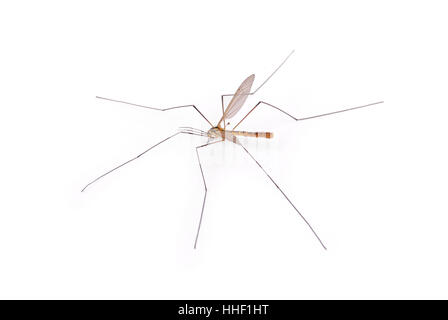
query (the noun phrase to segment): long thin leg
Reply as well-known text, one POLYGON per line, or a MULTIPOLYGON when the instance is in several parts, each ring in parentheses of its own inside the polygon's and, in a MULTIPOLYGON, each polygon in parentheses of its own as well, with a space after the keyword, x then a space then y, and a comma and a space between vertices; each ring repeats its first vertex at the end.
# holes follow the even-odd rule
POLYGON ((367 107, 379 104, 384 103, 384 101, 380 101, 378 102, 372 103, 365 105, 354 107, 349 108, 331 112, 322 114, 315 115, 307 117, 302 118, 298 118, 297 121, 306 120, 321 117, 334 114, 340 113, 353 110, 367 107))
POLYGON ((325 250, 327 249, 311 225, 295 206, 273 179, 260 164, 243 145, 239 144, 246 152, 255 162, 262 170, 266 175, 278 189, 283 195, 286 199, 305 222, 318 240, 322 246, 325 250))
POLYGON ((283 61, 271 74, 258 88, 251 93, 249 94, 253 95, 254 94, 270 80, 274 75, 286 62, 289 58, 295 51, 296 50, 292 50, 290 53, 283 61))
POLYGON ((340 113, 353 110, 375 105, 383 103, 385 101, 381 101, 360 106, 344 109, 332 112, 321 114, 311 116, 302 118, 297 118, 293 116, 285 111, 271 104, 267 103, 263 101, 259 101, 234 127, 232 130, 233 130, 243 122, 249 115, 251 113, 260 105, 263 104, 273 108, 285 114, 291 118, 296 121, 300 121, 305 120, 321 117, 338 113, 340 113))
POLYGON ((157 108, 141 105, 128 102, 101 97, 97 96, 96 98, 105 100, 115 102, 126 104, 138 107, 145 108, 153 110, 162 111, 166 111, 176 109, 189 107, 193 107, 210 125, 212 127, 213 127, 212 123, 206 118, 198 108, 194 105, 188 105, 178 106, 166 108, 157 108))
POLYGON ((179 134, 184 132, 178 132, 174 134, 154 145, 149 148, 135 157, 119 165, 105 173, 95 179, 87 184, 81 191, 82 192, 88 187, 97 181, 116 170, 129 163, 137 159, 143 155, 157 146, 179 134))
POLYGON ((261 104, 264 104, 273 108, 280 111, 288 116, 293 119, 297 121, 298 119, 288 113, 277 107, 271 104, 261 101, 259 101, 241 120, 234 126, 232 130, 233 130, 243 122, 249 115, 251 113, 261 104))
POLYGON ((226 119, 224 119, 224 115, 225 111, 224 106, 224 96, 226 95, 221 95, 222 111, 222 118, 224 121, 223 120, 224 130, 226 130, 226 119))
POLYGON ((216 141, 212 142, 196 147, 196 152, 199 165, 204 185, 204 191, 205 189, 202 207, 199 222, 195 239, 194 248, 195 250, 196 248, 200 231, 203 218, 204 209, 206 200, 207 192, 207 187, 205 178, 199 155, 198 149, 220 142, 224 141, 222 140, 218 140, 220 141, 216 141))

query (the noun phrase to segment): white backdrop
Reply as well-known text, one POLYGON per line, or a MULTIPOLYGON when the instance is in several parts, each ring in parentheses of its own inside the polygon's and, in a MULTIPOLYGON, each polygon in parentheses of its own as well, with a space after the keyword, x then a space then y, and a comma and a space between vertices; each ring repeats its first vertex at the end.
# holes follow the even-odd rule
POLYGON ((79 1, 74 4, 58 1, 18 1, 0 4, 1 56, 0 64, 1 132, 0 185, 0 298, 255 298, 447 298, 447 160, 446 141, 448 52, 445 38, 448 25, 443 1, 79 1), (80 193, 81 188, 89 181, 175 132, 180 125, 208 129, 206 122, 191 110, 160 112, 95 99, 96 95, 157 107, 195 104, 215 123, 221 111, 220 94, 232 93, 246 76, 256 73, 255 86, 259 85, 293 48, 297 52, 255 97, 250 97, 241 114, 262 99, 300 117, 385 100, 381 106, 296 123, 278 112, 261 107, 239 127, 243 130, 274 131, 274 140, 240 139, 314 226, 329 249, 324 251, 305 224, 255 163, 238 147, 227 143, 201 150, 209 192, 197 251, 192 249, 203 198, 203 186, 194 148, 207 140, 199 137, 176 137, 80 193))

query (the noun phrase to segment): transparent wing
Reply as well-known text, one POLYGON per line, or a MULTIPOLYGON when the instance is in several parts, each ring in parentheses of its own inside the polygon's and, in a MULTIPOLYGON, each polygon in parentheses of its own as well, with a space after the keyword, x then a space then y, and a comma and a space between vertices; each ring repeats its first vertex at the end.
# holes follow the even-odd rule
POLYGON ((225 119, 229 119, 236 115, 239 110, 240 110, 247 98, 253 84, 255 76, 256 75, 252 74, 242 82, 242 83, 235 93, 232 99, 226 109, 223 116, 223 120, 225 119))

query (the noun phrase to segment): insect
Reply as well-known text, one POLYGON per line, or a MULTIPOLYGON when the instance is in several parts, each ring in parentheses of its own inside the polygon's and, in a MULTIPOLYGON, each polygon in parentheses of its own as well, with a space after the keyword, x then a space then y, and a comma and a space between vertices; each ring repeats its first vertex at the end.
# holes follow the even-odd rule
POLYGON ((234 94, 227 94, 221 95, 222 116, 216 125, 213 125, 195 105, 185 105, 166 108, 156 108, 112 99, 101 97, 96 97, 101 99, 159 111, 166 111, 184 108, 192 108, 210 125, 210 129, 206 131, 190 127, 181 127, 178 132, 168 137, 147 149, 138 155, 106 172, 87 184, 81 191, 83 192, 91 185, 107 175, 140 157, 159 145, 180 134, 187 134, 209 138, 207 143, 199 145, 195 149, 204 187, 204 194, 200 216, 194 243, 194 248, 196 249, 203 219, 205 206, 207 197, 207 185, 201 161, 199 150, 208 146, 218 143, 226 141, 236 144, 244 150, 270 180, 284 197, 309 228, 322 247, 327 249, 315 230, 304 216, 297 208, 271 176, 236 137, 241 136, 270 139, 274 137, 272 132, 251 132, 235 130, 256 108, 263 105, 279 111, 295 121, 301 121, 321 117, 371 106, 383 103, 383 101, 368 104, 339 110, 327 113, 310 116, 302 118, 297 118, 283 110, 269 103, 260 100, 231 130, 226 129, 226 122, 237 114, 244 104, 249 95, 253 95, 271 79, 274 74, 278 71, 294 52, 294 49, 283 61, 266 79, 258 88, 251 92, 251 89, 255 79, 254 73, 248 77, 243 81, 234 94), (233 97, 225 109, 224 108, 224 97, 233 97))

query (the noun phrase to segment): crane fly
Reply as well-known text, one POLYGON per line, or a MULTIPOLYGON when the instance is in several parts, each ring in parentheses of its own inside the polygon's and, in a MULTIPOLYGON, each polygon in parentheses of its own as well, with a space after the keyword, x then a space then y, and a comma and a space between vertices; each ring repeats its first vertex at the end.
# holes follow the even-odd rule
POLYGON ((254 95, 259 89, 265 85, 268 81, 283 65, 294 52, 294 49, 283 61, 256 90, 251 91, 255 78, 254 73, 243 81, 234 94, 227 94, 221 95, 222 112, 222 116, 217 124, 213 125, 195 105, 185 105, 166 108, 156 108, 97 96, 96 98, 159 111, 164 111, 175 110, 185 108, 193 108, 210 126, 209 130, 207 131, 190 127, 180 127, 178 132, 175 133, 147 149, 138 155, 119 165, 108 171, 87 184, 81 191, 85 191, 87 187, 114 171, 137 159, 159 145, 180 134, 186 134, 204 137, 208 138, 208 142, 195 147, 195 149, 204 187, 204 194, 200 216, 194 243, 194 248, 196 249, 204 215, 204 211, 207 195, 207 185, 201 161, 199 150, 205 147, 221 142, 227 141, 237 145, 242 148, 264 173, 289 203, 296 212, 305 223, 323 248, 327 249, 315 230, 304 216, 296 207, 271 176, 239 140, 239 136, 269 139, 273 138, 273 132, 252 132, 235 130, 256 108, 263 105, 279 111, 290 118, 296 121, 302 121, 344 112, 384 103, 382 101, 354 107, 342 109, 336 111, 299 118, 293 116, 287 112, 272 104, 260 100, 230 131, 226 127, 226 122, 235 116, 240 111, 249 95, 254 95), (224 97, 233 97, 225 109, 224 108, 224 97))

